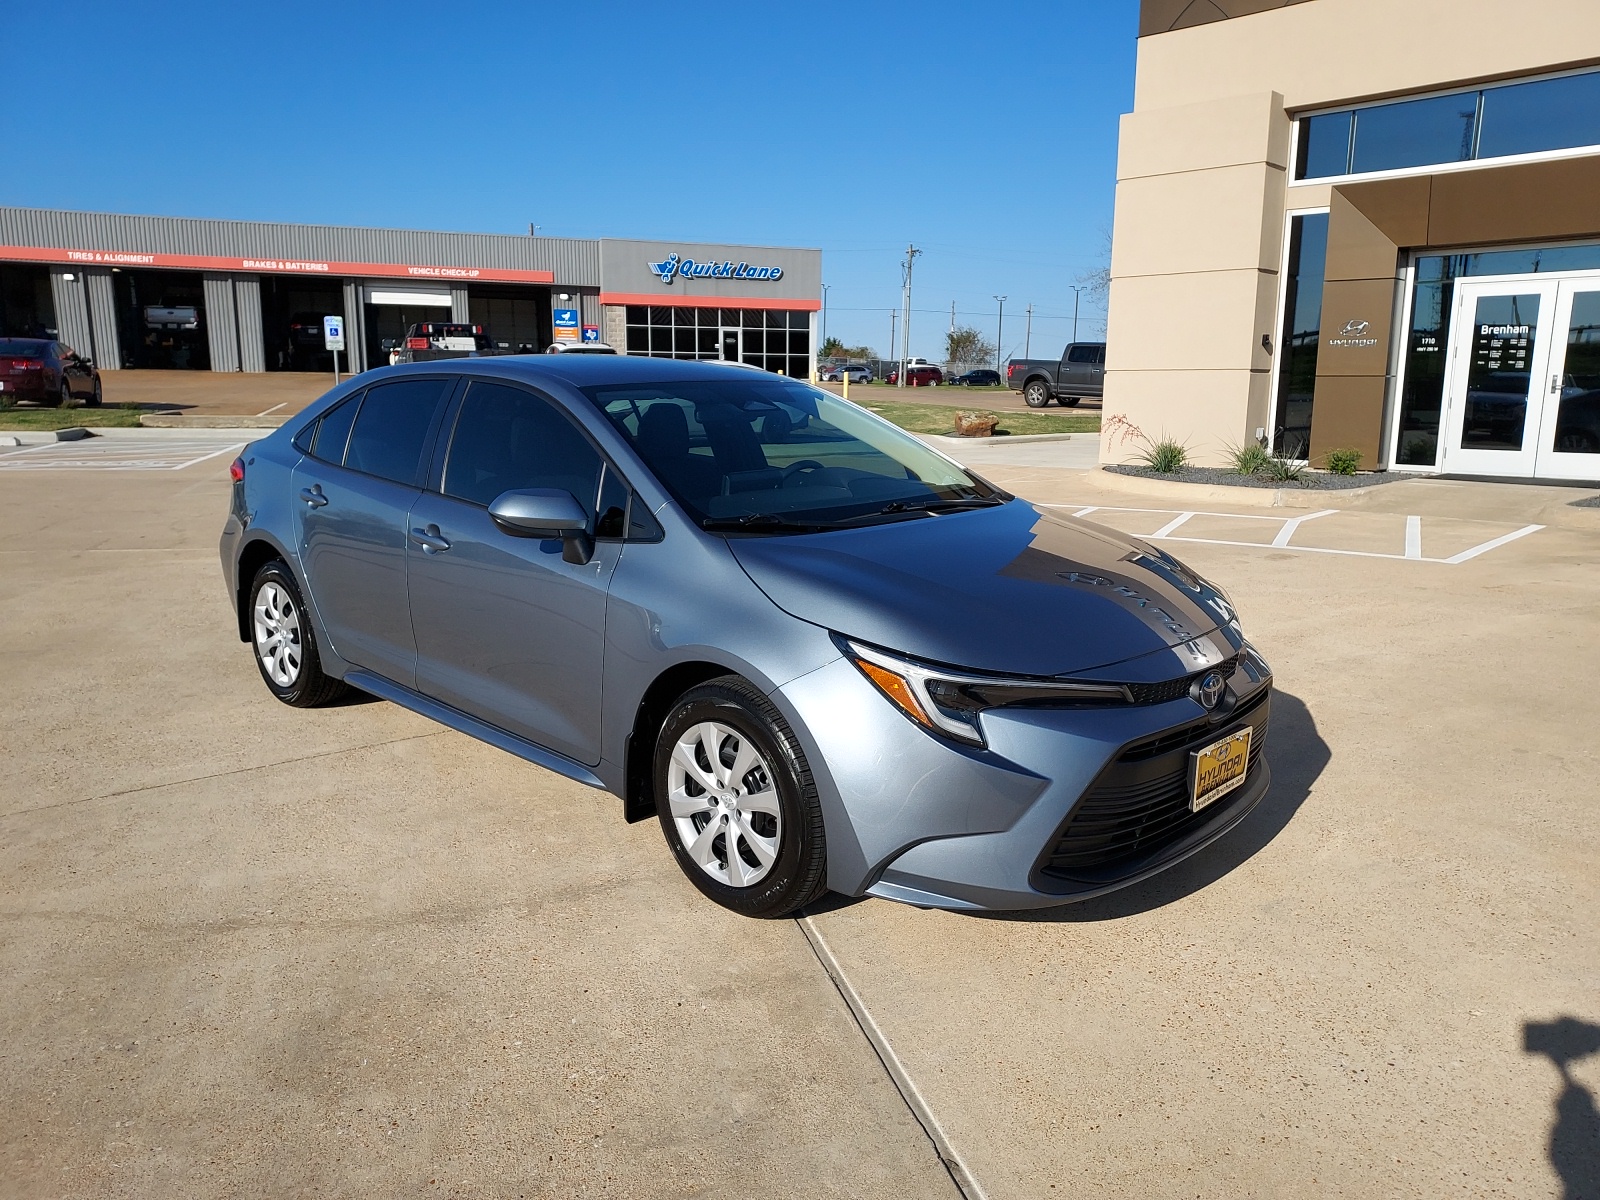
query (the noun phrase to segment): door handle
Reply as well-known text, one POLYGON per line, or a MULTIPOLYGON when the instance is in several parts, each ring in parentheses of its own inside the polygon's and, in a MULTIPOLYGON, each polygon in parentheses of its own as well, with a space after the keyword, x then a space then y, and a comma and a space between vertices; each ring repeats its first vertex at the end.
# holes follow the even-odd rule
POLYGON ((1552 374, 1550 388, 1550 394, 1555 395, 1561 391, 1561 376, 1552 374))
POLYGON ((319 508, 328 504, 328 499, 322 492, 320 485, 314 485, 313 487, 301 489, 299 496, 312 508, 319 508))
POLYGON ((443 552, 450 548, 451 544, 447 539, 443 537, 439 528, 436 524, 430 524, 425 528, 412 528, 411 533, 411 540, 421 547, 424 553, 430 554, 443 552))

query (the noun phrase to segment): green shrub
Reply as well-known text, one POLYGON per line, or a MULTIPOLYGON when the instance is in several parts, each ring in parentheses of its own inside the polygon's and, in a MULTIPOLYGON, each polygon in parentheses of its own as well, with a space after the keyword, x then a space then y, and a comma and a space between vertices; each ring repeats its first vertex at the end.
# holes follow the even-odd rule
POLYGON ((1172 474, 1182 470, 1188 463, 1188 456, 1186 447, 1174 440, 1167 438, 1148 443, 1138 456, 1145 466, 1158 473, 1172 474))
POLYGON ((1271 457, 1265 449, 1256 442, 1251 441, 1236 445, 1228 445, 1227 450, 1232 470, 1239 475, 1255 475, 1265 468, 1271 457))
POLYGON ((1358 472, 1363 452, 1352 448, 1341 448, 1329 451, 1325 456, 1326 468, 1331 473, 1346 476, 1353 476, 1358 472))
POLYGON ((1261 472, 1269 479, 1276 482, 1295 482, 1301 479, 1305 467, 1304 463, 1291 459, 1277 456, 1269 456, 1261 472))

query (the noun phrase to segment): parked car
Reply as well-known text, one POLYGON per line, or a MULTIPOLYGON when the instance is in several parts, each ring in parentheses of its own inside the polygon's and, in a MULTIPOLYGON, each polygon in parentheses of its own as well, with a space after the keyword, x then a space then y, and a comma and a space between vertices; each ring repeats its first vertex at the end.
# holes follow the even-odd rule
POLYGON ((986 369, 975 369, 954 377, 947 382, 952 384, 969 387, 980 386, 985 387, 1002 385, 1004 381, 997 370, 986 369))
POLYGON ((1018 359, 1009 361, 1007 368, 1007 383, 1013 391, 1020 391, 1029 407, 1042 408, 1054 397, 1062 406, 1076 406, 1082 398, 1103 398, 1105 343, 1075 342, 1066 346, 1059 360, 1018 359))
MULTIPOLYGON (((924 365, 909 365, 906 369, 906 386, 913 387, 938 385, 943 382, 943 372, 938 366, 924 365)), ((893 387, 898 385, 900 373, 898 369, 889 374, 885 382, 893 387)))
POLYGON ((52 407, 99 406, 102 402, 102 386, 98 370, 89 359, 80 355, 67 345, 52 339, 18 338, 0 338, 0 399, 9 404, 26 401, 52 407))
POLYGON ((465 357, 475 357, 500 353, 498 347, 482 325, 459 323, 426 322, 409 325, 405 338, 390 350, 390 365, 465 357))
POLYGON ((546 348, 546 353, 553 354, 589 354, 614 355, 618 352, 611 345, 601 342, 556 341, 546 348))
POLYGON ((860 364, 843 364, 828 366, 819 373, 819 379, 828 382, 842 382, 846 376, 853 383, 865 384, 873 382, 874 376, 870 368, 860 364))
POLYGON ((371 371, 337 388, 238 457, 219 553, 236 625, 273 697, 300 708, 326 703, 352 685, 619 798, 627 820, 656 819, 683 873, 711 900, 751 917, 790 914, 828 889, 934 907, 1008 909, 1051 906, 1096 895, 1169 867, 1236 826, 1266 794, 1270 669, 1245 638, 1227 594, 1151 543, 1009 495, 875 415, 804 382, 709 362, 561 354, 445 361, 371 371))
POLYGON ((303 352, 322 352, 325 348, 325 337, 323 320, 324 314, 309 312, 301 312, 293 314, 289 326, 289 337, 292 351, 303 352))

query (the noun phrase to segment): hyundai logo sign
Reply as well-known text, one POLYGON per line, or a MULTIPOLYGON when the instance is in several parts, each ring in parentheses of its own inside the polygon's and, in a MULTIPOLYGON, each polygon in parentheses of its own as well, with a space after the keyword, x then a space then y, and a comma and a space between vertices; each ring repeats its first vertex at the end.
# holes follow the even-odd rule
POLYGON ((674 252, 661 262, 647 264, 650 270, 658 276, 664 284, 670 285, 675 278, 721 278, 772 281, 780 280, 784 274, 782 268, 775 266, 754 266, 742 261, 736 264, 730 260, 721 262, 697 262, 693 259, 685 258, 674 252))

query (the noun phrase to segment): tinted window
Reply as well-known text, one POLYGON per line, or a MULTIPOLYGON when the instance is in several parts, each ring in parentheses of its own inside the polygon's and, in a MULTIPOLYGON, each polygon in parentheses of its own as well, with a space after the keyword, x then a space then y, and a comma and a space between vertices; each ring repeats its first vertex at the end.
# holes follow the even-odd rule
POLYGON ((1343 112, 1308 118, 1300 122, 1297 178, 1313 178, 1342 175, 1348 172, 1352 113, 1343 112))
POLYGON ((1367 172, 1471 159, 1477 97, 1473 92, 1357 110, 1353 171, 1367 172))
POLYGON ((1067 361, 1073 363, 1093 363, 1095 359, 1095 347, 1084 345, 1076 345, 1069 348, 1067 361))
POLYGON ((28 339, 0 339, 0 354, 9 357, 35 359, 44 357, 47 343, 40 341, 28 339))
POLYGON ((347 467, 399 483, 416 483, 426 438, 439 403, 450 384, 449 380, 419 379, 380 384, 368 389, 351 433, 344 463, 347 467))
POLYGON ((593 515, 601 467, 601 457, 575 425, 546 400, 517 387, 475 381, 471 385, 457 420, 450 447, 442 489, 445 494, 486 506, 507 490, 556 488, 568 491, 593 515))
POLYGON ((1484 90, 1479 157, 1490 157, 1600 144, 1600 72, 1484 90))
POLYGON ((309 451, 313 456, 331 463, 342 463, 349 438, 351 427, 358 411, 361 394, 343 401, 324 415, 313 428, 309 451))
POLYGON ((1286 281, 1284 323, 1280 338, 1280 362, 1274 440, 1278 452, 1292 458, 1304 457, 1308 449, 1320 335, 1321 306, 1326 264, 1328 213, 1319 213, 1292 217, 1286 281))

